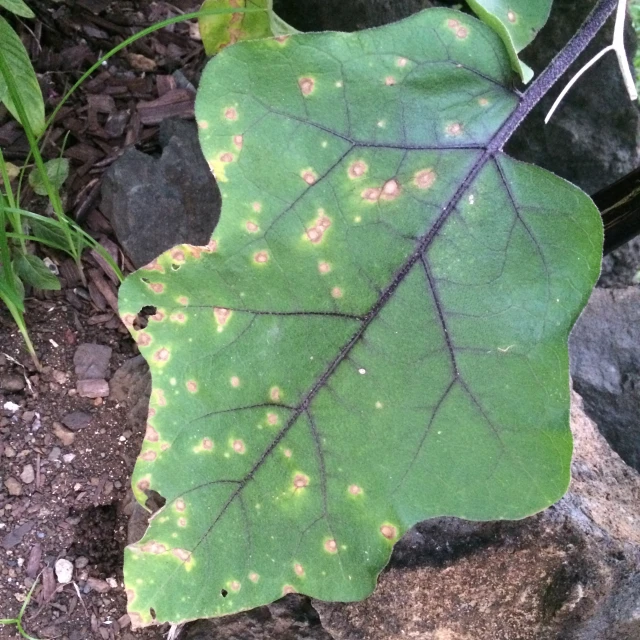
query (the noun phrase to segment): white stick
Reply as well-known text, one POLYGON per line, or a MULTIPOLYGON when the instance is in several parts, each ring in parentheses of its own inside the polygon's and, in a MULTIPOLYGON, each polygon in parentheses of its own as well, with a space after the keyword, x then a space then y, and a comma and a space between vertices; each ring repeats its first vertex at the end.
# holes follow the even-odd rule
POLYGON ((624 47, 624 26, 626 14, 627 0, 618 0, 614 32, 613 43, 602 50, 580 69, 563 90, 558 97, 549 111, 545 119, 545 124, 547 124, 561 102, 569 91, 579 78, 601 58, 610 51, 615 51, 622 76, 629 95, 630 99, 634 101, 638 99, 638 95, 626 55, 624 47))

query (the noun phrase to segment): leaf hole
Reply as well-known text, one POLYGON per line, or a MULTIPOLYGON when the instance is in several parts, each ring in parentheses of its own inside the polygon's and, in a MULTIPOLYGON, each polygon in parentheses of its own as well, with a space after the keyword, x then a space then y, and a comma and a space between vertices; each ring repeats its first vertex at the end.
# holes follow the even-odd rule
POLYGON ((226 598, 227 594, 228 596, 228 591, 226 589, 222 589, 220 593, 223 598, 226 598))
POLYGON ((157 311, 156 307, 150 306, 144 306, 136 316, 133 323, 134 330, 141 330, 147 327, 149 317, 155 315, 157 311))
POLYGON ((148 284, 150 283, 150 280, 148 278, 144 277, 142 277, 141 280, 143 283, 148 284))
POLYGON ((175 271, 179 270, 181 266, 182 265, 173 263, 171 266, 171 269, 175 271))

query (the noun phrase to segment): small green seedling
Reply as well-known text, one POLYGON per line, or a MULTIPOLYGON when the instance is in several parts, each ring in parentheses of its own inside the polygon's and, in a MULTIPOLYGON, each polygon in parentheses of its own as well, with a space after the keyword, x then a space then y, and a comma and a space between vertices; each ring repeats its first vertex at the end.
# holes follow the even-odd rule
POLYGON ((0 625, 15 625, 20 635, 28 640, 40 640, 28 634, 23 627, 22 620, 32 596, 34 590, 40 577, 38 576, 27 594, 17 617, 12 619, 0 619, 0 625))

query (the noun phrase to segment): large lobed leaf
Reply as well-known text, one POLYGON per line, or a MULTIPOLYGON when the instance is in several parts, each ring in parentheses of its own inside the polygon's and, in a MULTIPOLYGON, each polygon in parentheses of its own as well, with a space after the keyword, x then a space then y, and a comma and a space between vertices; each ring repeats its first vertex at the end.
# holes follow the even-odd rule
POLYGON ((603 232, 598 212, 587 196, 549 172, 510 159, 490 146, 519 101, 509 89, 510 60, 498 35, 475 18, 436 8, 389 26, 353 34, 312 34, 238 44, 222 52, 206 67, 196 105, 203 149, 224 195, 221 220, 208 247, 178 246, 127 279, 120 292, 121 313, 152 369, 153 388, 147 433, 132 481, 140 502, 151 488, 167 498, 143 539, 126 550, 125 573, 131 618, 135 625, 222 615, 261 605, 295 590, 324 600, 358 600, 370 594, 395 542, 417 521, 446 514, 476 520, 523 518, 552 504, 567 490, 571 453, 567 336, 598 277, 603 232), (156 308, 146 328, 137 330, 136 315, 145 305, 156 308))
POLYGON ((533 76, 533 71, 517 57, 519 52, 531 43, 548 19, 551 10, 552 0, 466 0, 470 6, 481 19, 495 29, 504 42, 512 62, 512 66, 525 83, 530 81, 533 76))

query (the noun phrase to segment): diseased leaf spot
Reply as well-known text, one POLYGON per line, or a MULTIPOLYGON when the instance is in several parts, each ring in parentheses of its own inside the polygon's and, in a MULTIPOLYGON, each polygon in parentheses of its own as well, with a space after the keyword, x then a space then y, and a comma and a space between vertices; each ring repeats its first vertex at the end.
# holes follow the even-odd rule
POLYGON ((232 311, 228 309, 219 307, 214 307, 213 311, 216 322, 218 326, 218 332, 221 332, 224 328, 224 327, 230 319, 232 315, 232 311))
POLYGON ((251 233, 255 233, 259 231, 259 227, 256 223, 252 221, 248 221, 246 224, 246 229, 251 233))
POLYGON ((290 458, 291 458, 292 454, 292 451, 289 449, 284 449, 284 453, 285 457, 290 458))
POLYGON ((293 483, 295 490, 301 489, 307 487, 309 484, 309 477, 304 474, 300 473, 295 475, 293 483))
POLYGON ((383 403, 379 401, 378 400, 375 404, 376 409, 382 409, 383 407, 383 403))
POLYGON ((396 81, 394 77, 392 76, 387 76, 385 79, 385 85, 388 86, 394 86, 396 83, 396 81))
POLYGON ((181 296, 177 298, 177 302, 182 305, 185 306, 187 306, 189 301, 189 299, 185 296, 181 296))
POLYGON ((230 120, 234 121, 238 119, 238 114, 237 110, 233 107, 229 107, 225 109, 224 113, 224 117, 228 120, 230 120))
POLYGON ((163 544, 156 541, 151 541, 141 546, 141 550, 146 553, 149 553, 157 555, 166 553, 167 547, 163 544))
POLYGON ((239 592, 241 588, 241 583, 238 581, 233 580, 229 585, 230 590, 234 592, 239 592))
POLYGON ((359 374, 364 375, 366 374, 366 369, 364 368, 359 368, 358 370, 359 374))
POLYGON ((146 440, 151 442, 155 442, 159 441, 159 435, 155 428, 151 425, 147 423, 145 434, 145 438, 146 440))
POLYGON ((407 59, 403 57, 402 57, 397 60, 397 66, 401 67, 405 67, 407 64, 407 59))
POLYGON ((332 297, 338 299, 343 297, 343 293, 342 289, 338 287, 334 287, 331 291, 331 293, 332 297))
POLYGON ((136 337, 136 343, 140 346, 145 347, 150 345, 152 341, 151 335, 145 332, 140 331, 136 337))
POLYGON ((343 83, 342 81, 338 81, 335 83, 335 87, 337 88, 341 88, 343 87, 343 83))
POLYGON ((214 446, 214 445, 213 441, 209 438, 204 438, 202 441, 202 448, 205 450, 213 450, 214 446))
POLYGON ((274 413, 268 413, 267 416, 267 420, 268 424, 273 426, 278 424, 279 420, 278 415, 274 413))
POLYGON ((168 349, 166 348, 162 348, 156 352, 153 356, 153 360, 160 362, 164 362, 168 361, 170 357, 170 353, 168 349))
POLYGON ((173 249, 170 254, 172 259, 176 262, 180 262, 181 263, 185 262, 185 256, 184 252, 180 249, 173 249))
POLYGON ((297 576, 302 577, 306 574, 303 567, 300 563, 296 563, 294 566, 294 570, 297 576))
POLYGON ((260 577, 256 572, 253 572, 249 573, 249 580, 255 584, 256 583, 259 581, 260 577))
POLYGON ((361 494, 362 492, 362 488, 357 485, 354 484, 349 486, 348 490, 350 494, 356 496, 361 494))
POLYGON ((193 393, 197 392, 198 388, 198 387, 197 383, 193 380, 188 380, 186 383, 186 387, 189 392, 193 393))
POLYGON ((155 416, 156 414, 156 409, 152 407, 150 407, 148 411, 148 418, 151 418, 155 416))
POLYGON ((382 191, 381 198, 385 200, 392 200, 399 196, 401 191, 401 188, 399 184, 395 179, 391 179, 386 182, 383 186, 382 191))
POLYGON ((299 79, 298 84, 302 93, 305 97, 310 95, 314 90, 315 86, 315 82, 313 78, 308 77, 304 77, 299 79))
POLYGON ((165 314, 162 310, 157 310, 155 314, 151 316, 150 315, 150 319, 156 322, 160 322, 164 320, 165 318, 165 314))
POLYGON ((458 39, 464 39, 468 37, 469 32, 468 28, 464 26, 457 20, 453 19, 449 19, 447 22, 448 27, 453 31, 458 39))
POLYGON ((414 179, 414 184, 420 189, 426 190, 432 187, 435 182, 436 178, 436 174, 434 170, 430 168, 419 171, 415 174, 414 179))
POLYGON ((328 230, 332 223, 330 218, 326 216, 323 209, 318 209, 318 217, 314 222, 313 226, 306 230, 306 236, 311 243, 316 244, 321 242, 326 231, 328 230))
POLYGON ((290 585, 284 585, 283 589, 282 590, 282 595, 284 596, 297 593, 296 589, 292 586, 290 585))
POLYGON ((166 398, 162 389, 154 389, 154 393, 156 401, 157 406, 166 406, 167 403, 166 398))
POLYGON ((380 527, 380 531, 383 536, 388 539, 392 540, 396 539, 398 534, 396 529, 393 525, 385 524, 380 527))
POLYGON ((155 293, 159 294, 163 292, 164 290, 164 284, 160 283, 148 283, 149 288, 155 293))
POLYGON ((242 440, 238 439, 233 441, 232 447, 235 452, 239 454, 243 454, 246 452, 246 448, 245 444, 242 440))
POLYGON ((172 554, 182 562, 189 562, 191 558, 191 553, 185 549, 177 548, 173 548, 171 551, 172 554))
POLYGON ((290 36, 288 35, 281 35, 276 37, 273 39, 281 45, 285 45, 287 42, 290 36))
POLYGON ((142 492, 147 492, 150 488, 150 482, 148 478, 145 478, 140 480, 136 483, 136 487, 142 492))
POLYGON ((262 208, 262 207, 261 203, 257 202, 253 202, 252 204, 252 208, 254 212, 258 213, 261 212, 262 208))
POLYGON ((184 517, 180 517, 179 519, 178 517, 177 524, 178 526, 183 528, 186 527, 187 523, 187 521, 184 517))
POLYGON ((233 154, 229 152, 225 152, 227 153, 223 153, 220 157, 220 161, 226 163, 228 163, 233 162, 234 158, 233 154))
POLYGON ((517 15, 511 10, 510 9, 507 13, 507 17, 510 23, 515 23, 517 22, 517 15))
POLYGON ((129 329, 133 328, 135 320, 136 320, 136 316, 135 314, 127 313, 122 316, 122 321, 125 326, 129 329))
POLYGON ((243 136, 241 135, 235 135, 233 138, 233 142, 234 144, 239 150, 242 149, 243 143, 243 136))
POLYGON ((281 397, 281 391, 279 387, 275 386, 270 389, 270 399, 275 402, 276 402, 280 401, 281 397))
POLYGON ((312 185, 317 181, 317 176, 315 172, 311 169, 305 169, 300 174, 302 178, 307 184, 312 185))
POLYGON ((324 542, 324 549, 329 553, 333 554, 337 553, 338 549, 336 541, 332 539, 330 539, 324 542))
POLYGON ((485 107, 489 105, 490 104, 489 100, 483 97, 478 99, 478 103, 481 107, 485 107))
POLYGON ((355 162, 350 165, 348 170, 348 174, 351 179, 356 179, 362 176, 368 171, 368 165, 364 161, 360 160, 355 162))
POLYGON ((368 188, 363 191, 361 195, 362 198, 370 202, 376 202, 380 199, 381 189, 377 188, 368 188))
POLYGON ((200 120, 199 122, 198 120, 198 127, 204 130, 207 129, 208 129, 209 125, 208 121, 204 120, 200 120))
POLYGON ((454 137, 461 135, 463 131, 463 126, 459 123, 454 123, 448 124, 445 130, 447 135, 454 137))
POLYGON ((186 317, 184 313, 178 312, 176 313, 175 313, 170 316, 170 320, 176 322, 180 323, 184 323, 186 321, 186 317))
POLYGON ((213 239, 209 241, 209 242, 202 250, 205 252, 209 253, 213 253, 217 252, 218 247, 217 240, 213 239))
POLYGON ((149 263, 141 268, 142 270, 149 271, 157 271, 161 273, 165 273, 165 271, 163 267, 158 263, 157 259, 155 259, 149 263))
POLYGON ((147 450, 149 451, 146 451, 140 455, 140 459, 147 462, 151 462, 155 460, 157 458, 157 454, 156 452, 152 450, 147 450))
POLYGON ((174 507, 177 511, 182 512, 184 512, 186 507, 184 499, 180 498, 178 498, 174 503, 174 507))
POLYGON ((259 264, 263 264, 267 263, 269 259, 269 255, 268 252, 263 250, 258 252, 254 255, 254 262, 259 264))
POLYGON ((230 379, 230 383, 232 387, 237 388, 240 386, 240 380, 238 376, 232 376, 230 379))
POLYGON ((318 269, 320 273, 324 275, 325 274, 329 273, 331 271, 331 267, 329 263, 327 262, 320 262, 318 266, 318 269))

